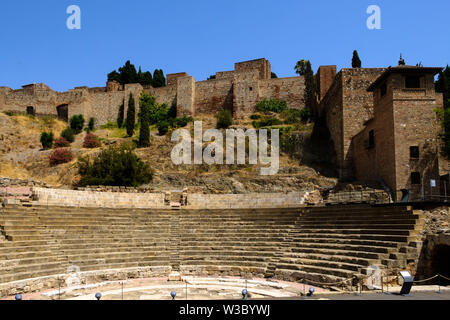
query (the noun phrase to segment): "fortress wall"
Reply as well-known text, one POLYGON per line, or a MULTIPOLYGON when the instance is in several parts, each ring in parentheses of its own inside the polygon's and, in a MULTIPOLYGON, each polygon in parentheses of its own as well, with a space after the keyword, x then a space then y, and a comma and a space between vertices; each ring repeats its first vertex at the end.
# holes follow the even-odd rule
POLYGON ((34 106, 36 114, 49 115, 56 115, 57 93, 52 90, 48 89, 37 90, 31 89, 20 89, 18 90, 13 90, 8 93, 5 98, 5 111, 11 111, 15 112, 26 113, 26 108, 29 106, 34 106))
POLYGON ((334 148, 336 153, 338 170, 342 169, 343 161, 343 127, 342 123, 343 119, 343 102, 342 79, 342 72, 339 72, 336 77, 334 82, 321 102, 319 106, 320 114, 322 114, 325 118, 327 126, 334 144, 334 148))
POLYGON ((233 113, 236 118, 243 118, 246 114, 250 114, 255 112, 256 108, 256 104, 259 98, 259 84, 260 70, 251 70, 253 71, 240 72, 236 72, 234 76, 233 85, 234 83, 233 92, 233 113))
POLYGON ((304 96, 305 84, 304 77, 291 77, 287 78, 283 78, 266 80, 259 80, 259 100, 268 99, 274 98, 279 100, 283 100, 287 102, 289 108, 297 109, 301 109, 305 107, 304 96))
POLYGON ((183 116, 185 115, 190 116, 194 116, 196 113, 195 106, 195 92, 196 86, 195 79, 189 76, 189 77, 178 78, 177 97, 177 116, 183 116))
POLYGON ((257 60, 253 60, 242 62, 236 63, 235 66, 235 70, 237 73, 248 72, 252 72, 255 70, 259 71, 258 72, 258 79, 271 79, 271 66, 269 62, 265 59, 255 59, 257 60))
POLYGON ((196 82, 195 87, 195 100, 194 98, 195 112, 197 114, 215 114, 224 108, 232 111, 233 107, 233 86, 232 79, 224 80, 211 80, 196 82))
POLYGON ((0 87, 0 112, 5 111, 6 111, 6 96, 13 90, 7 87, 0 87))
POLYGON ((353 177, 353 165, 352 138, 364 128, 364 123, 373 117, 373 108, 374 104, 372 92, 367 92, 367 88, 384 72, 385 68, 353 68, 351 69, 342 69, 343 79, 342 83, 343 85, 343 157, 343 178, 349 178, 353 177))
MULTIPOLYGON (((176 86, 170 85, 172 86, 161 87, 157 88, 149 87, 144 88, 144 92, 148 93, 156 98, 156 102, 162 104, 162 103, 166 103, 169 107, 174 103, 176 103, 177 95, 177 86, 176 86)), ((178 80, 178 76, 176 79, 178 80)))
POLYGON ((334 79, 336 75, 336 68, 335 64, 330 66, 320 66, 316 75, 316 79, 317 89, 319 101, 322 100, 333 83, 334 79))
POLYGON ((167 74, 167 87, 173 86, 177 86, 178 78, 185 77, 189 75, 185 72, 182 72, 180 73, 167 74))
POLYGON ((226 71, 222 72, 216 72, 216 80, 223 80, 228 79, 226 80, 231 80, 235 77, 234 76, 235 71, 226 71))
POLYGON ((342 69, 337 75, 334 82, 321 102, 319 108, 320 113, 326 117, 327 125, 334 143, 336 152, 340 178, 345 179, 349 179, 353 177, 353 161, 352 138, 360 132, 364 127, 364 123, 373 117, 373 95, 367 89, 371 83, 377 79, 385 69, 383 68, 352 68, 350 69, 342 69))
POLYGON ((120 105, 122 104, 124 97, 124 91, 117 91, 113 92, 95 93, 90 95, 89 102, 87 105, 84 114, 85 121, 89 121, 90 117, 93 117, 95 120, 95 126, 98 127, 105 124, 109 121, 116 122, 120 105))
MULTIPOLYGON (((379 170, 377 160, 377 152, 376 148, 368 148, 369 144, 369 132, 375 129, 375 119, 372 119, 366 126, 364 130, 363 130, 353 138, 353 145, 354 167, 354 173, 358 180, 362 181, 367 180, 375 181, 380 179, 378 175, 379 170)), ((378 143, 378 138, 376 135, 376 143, 378 143)))

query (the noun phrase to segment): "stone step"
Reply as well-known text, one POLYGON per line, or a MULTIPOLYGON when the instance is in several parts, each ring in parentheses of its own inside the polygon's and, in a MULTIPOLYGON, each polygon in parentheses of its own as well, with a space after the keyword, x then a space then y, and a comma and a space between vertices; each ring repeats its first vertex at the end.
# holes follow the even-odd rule
POLYGON ((399 229, 400 230, 392 229, 337 229, 333 228, 325 229, 327 228, 319 229, 308 229, 302 228, 304 229, 296 229, 290 232, 295 235, 310 234, 326 234, 359 235, 389 235, 408 236, 414 234, 414 231, 409 230, 405 230, 399 229))
POLYGON ((388 252, 383 253, 375 252, 368 252, 366 248, 359 248, 359 251, 354 248, 352 250, 347 247, 337 247, 332 249, 313 247, 308 247, 300 246, 296 248, 292 248, 284 254, 290 256, 297 253, 310 254, 319 254, 331 256, 339 255, 342 256, 354 257, 368 259, 372 260, 377 259, 387 258, 389 256, 388 252))
POLYGON ((296 229, 307 229, 305 230, 314 229, 354 229, 358 230, 365 229, 365 230, 380 229, 386 230, 387 229, 391 230, 395 229, 404 230, 414 230, 416 225, 414 224, 349 224, 335 224, 331 223, 311 224, 307 224, 301 223, 296 225, 296 229))
POLYGON ((409 206, 372 206, 368 205, 364 206, 343 205, 341 206, 332 206, 312 207, 304 209, 307 212, 315 213, 319 213, 326 212, 324 213, 341 212, 382 212, 411 211, 413 207, 409 206))
POLYGON ((377 240, 391 242, 402 242, 406 243, 414 239, 414 237, 399 235, 391 235, 379 234, 375 235, 371 234, 347 234, 331 233, 333 234, 325 233, 300 233, 296 235, 292 235, 289 236, 292 241, 297 241, 295 240, 300 239, 321 238, 327 240, 336 239, 357 240, 377 240))
POLYGON ((301 261, 299 262, 314 260, 320 261, 324 261, 341 264, 341 263, 353 265, 364 266, 369 266, 380 262, 379 256, 371 259, 360 257, 350 256, 344 253, 339 254, 339 253, 334 254, 326 253, 314 253, 294 252, 291 253, 286 253, 282 256, 284 261, 295 259, 294 261, 301 261))
POLYGON ((302 272, 306 275, 310 274, 310 280, 313 276, 313 274, 317 274, 322 275, 338 277, 341 279, 351 278, 358 275, 360 273, 355 271, 345 269, 337 268, 333 268, 316 265, 303 264, 299 265, 300 264, 280 263, 276 263, 277 269, 275 273, 276 274, 282 270, 293 272, 302 272))

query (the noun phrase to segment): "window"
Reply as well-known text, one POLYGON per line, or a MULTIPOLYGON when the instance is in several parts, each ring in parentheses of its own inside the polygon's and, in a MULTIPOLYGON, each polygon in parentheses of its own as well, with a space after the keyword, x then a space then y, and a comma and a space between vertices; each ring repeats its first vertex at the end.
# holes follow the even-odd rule
POLYGON ((380 90, 381 96, 382 97, 386 95, 387 91, 387 84, 385 83, 384 82, 381 86, 380 90))
POLYGON ((410 158, 413 159, 419 159, 419 147, 417 146, 411 146, 410 149, 410 158))
POLYGON ((420 76, 406 76, 405 79, 405 87, 408 88, 420 88, 420 76))
POLYGON ((419 185, 421 184, 421 180, 420 173, 418 172, 412 172, 411 175, 411 184, 414 185, 419 185))
POLYGON ((248 88, 250 89, 248 90, 253 91, 253 88, 251 87, 248 88))
POLYGON ((369 133, 369 144, 368 148, 372 148, 375 147, 375 141, 374 130, 371 130, 369 133))

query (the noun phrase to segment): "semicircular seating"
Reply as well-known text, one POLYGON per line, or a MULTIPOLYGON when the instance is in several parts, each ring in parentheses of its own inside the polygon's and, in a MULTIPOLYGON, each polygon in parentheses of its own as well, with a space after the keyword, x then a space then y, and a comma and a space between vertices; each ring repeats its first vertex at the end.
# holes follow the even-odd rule
POLYGON ((273 277, 288 280, 334 282, 361 275, 372 265, 383 265, 395 268, 404 267, 409 259, 403 248, 416 239, 417 232, 424 220, 409 207, 374 207, 358 205, 350 206, 275 209, 224 209, 170 210, 85 208, 44 206, 2 208, 0 216, 0 284, 64 273, 72 266, 77 266, 81 272, 154 266, 178 271, 183 275, 216 275, 273 277))

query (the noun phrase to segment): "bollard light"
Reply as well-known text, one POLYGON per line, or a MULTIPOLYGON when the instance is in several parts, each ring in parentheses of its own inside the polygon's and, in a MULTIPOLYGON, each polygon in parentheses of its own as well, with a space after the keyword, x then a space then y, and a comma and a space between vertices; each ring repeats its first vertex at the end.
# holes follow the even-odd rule
POLYGON ((16 300, 22 300, 22 295, 20 294, 16 294, 15 299, 16 300))
POLYGON ((247 289, 244 289, 242 292, 243 300, 247 300, 247 297, 248 293, 247 289))
POLYGON ((311 287, 309 290, 308 296, 311 296, 309 297, 313 296, 313 295, 315 291, 315 289, 311 287))
POLYGON ((102 295, 101 293, 96 293, 95 296, 96 299, 99 300, 101 299, 102 295))
POLYGON ((175 290, 174 292, 173 290, 170 295, 171 295, 173 301, 174 299, 175 301, 176 294, 175 290))

